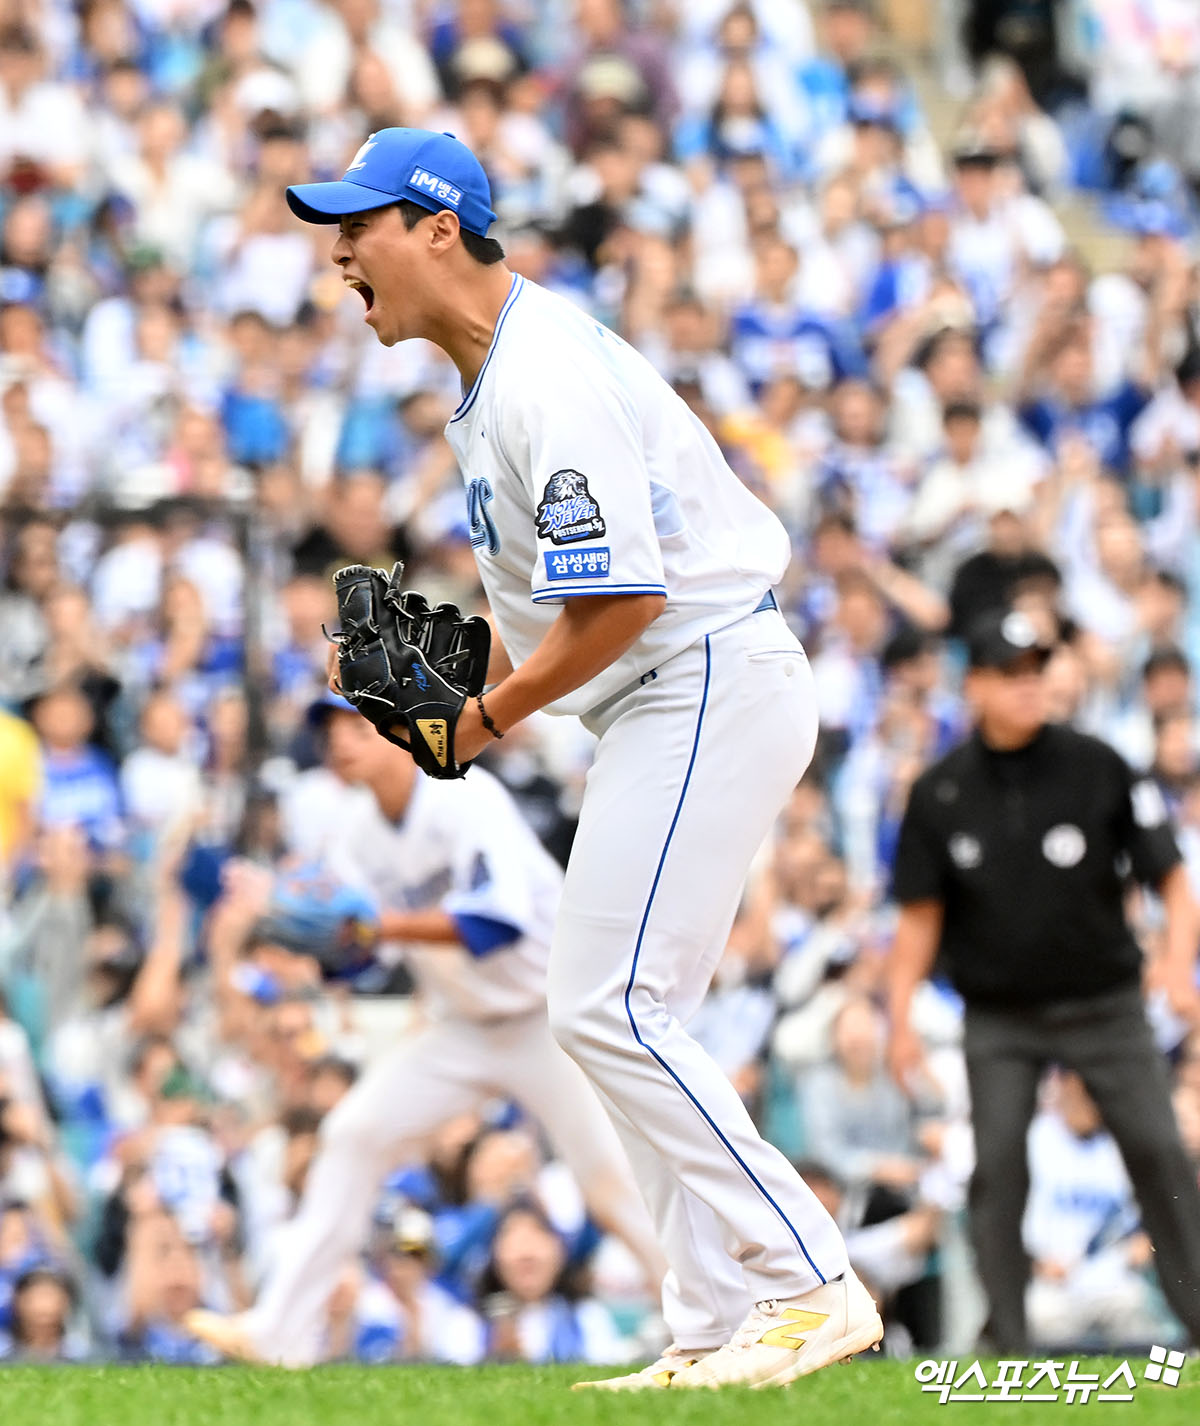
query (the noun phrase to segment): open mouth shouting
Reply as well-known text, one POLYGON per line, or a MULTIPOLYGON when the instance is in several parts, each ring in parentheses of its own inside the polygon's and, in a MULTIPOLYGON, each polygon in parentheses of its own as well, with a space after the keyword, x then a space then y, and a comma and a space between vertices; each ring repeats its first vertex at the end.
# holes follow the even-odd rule
POLYGON ((374 289, 370 285, 358 278, 348 275, 343 278, 347 286, 354 290, 358 291, 364 300, 367 313, 372 310, 375 299, 374 289))

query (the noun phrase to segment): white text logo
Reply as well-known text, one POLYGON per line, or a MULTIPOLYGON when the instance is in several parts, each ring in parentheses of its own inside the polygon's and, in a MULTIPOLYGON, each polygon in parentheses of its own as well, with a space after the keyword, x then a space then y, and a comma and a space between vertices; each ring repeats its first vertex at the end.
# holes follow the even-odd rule
POLYGON ((456 209, 459 205, 463 196, 461 190, 435 174, 421 168, 415 168, 409 180, 409 186, 427 192, 448 206, 456 209))

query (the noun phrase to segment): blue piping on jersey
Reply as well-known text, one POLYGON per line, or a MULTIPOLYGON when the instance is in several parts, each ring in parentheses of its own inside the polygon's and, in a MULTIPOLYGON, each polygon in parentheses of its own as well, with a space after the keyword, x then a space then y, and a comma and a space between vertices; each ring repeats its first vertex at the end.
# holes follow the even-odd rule
POLYGON ((584 596, 599 596, 616 593, 627 594, 653 594, 666 596, 667 592, 665 586, 658 585, 627 584, 591 585, 580 587, 553 587, 531 594, 531 602, 539 603, 584 596))
POLYGON ((682 1079, 656 1050, 644 1040, 637 1026, 630 1002, 641 950, 649 917, 675 829, 679 819, 696 759, 711 678, 711 655, 710 636, 705 636, 705 677, 693 743, 683 785, 658 863, 637 936, 631 969, 624 996, 626 1014, 635 1039, 639 1046, 646 1050, 682 1091, 753 1185, 772 1207, 795 1241, 808 1264, 823 1285, 827 1280, 814 1263, 798 1232, 783 1210, 755 1175, 682 1079))
POLYGON ((494 354, 504 322, 524 284, 524 279, 519 275, 514 275, 510 290, 500 311, 488 352, 471 388, 451 418, 451 423, 457 421, 469 411, 478 394, 483 377, 494 354))

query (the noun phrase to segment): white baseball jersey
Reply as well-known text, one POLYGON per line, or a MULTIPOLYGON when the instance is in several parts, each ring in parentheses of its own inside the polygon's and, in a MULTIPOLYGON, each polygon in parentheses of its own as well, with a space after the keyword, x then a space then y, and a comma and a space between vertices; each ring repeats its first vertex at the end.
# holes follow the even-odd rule
POLYGON ((371 891, 382 909, 402 911, 440 908, 456 919, 464 946, 405 947, 405 959, 432 1009, 475 1021, 490 1021, 526 1012, 544 1003, 548 950, 562 883, 562 871, 536 838, 503 785, 483 769, 474 767, 466 780, 443 781, 418 776, 405 816, 392 823, 366 788, 346 792, 324 859, 337 878, 371 891))
POLYGON ((1041 1112, 1033 1119, 1028 1135, 1030 1189, 1021 1229, 1026 1250, 1036 1259, 1050 1259, 1071 1267, 1133 1229, 1139 1217, 1132 1189, 1119 1148, 1108 1132, 1098 1132, 1085 1139, 1073 1134, 1057 1113, 1041 1112))
POLYGON ((743 617, 782 576, 789 559, 789 539, 779 520, 739 481, 702 423, 639 352, 568 301, 517 275, 502 309, 485 363, 445 430, 466 480, 471 537, 483 584, 503 642, 516 666, 531 654, 569 597, 660 592, 668 598, 665 609, 624 656, 586 684, 547 708, 556 713, 585 713, 706 635, 743 617))

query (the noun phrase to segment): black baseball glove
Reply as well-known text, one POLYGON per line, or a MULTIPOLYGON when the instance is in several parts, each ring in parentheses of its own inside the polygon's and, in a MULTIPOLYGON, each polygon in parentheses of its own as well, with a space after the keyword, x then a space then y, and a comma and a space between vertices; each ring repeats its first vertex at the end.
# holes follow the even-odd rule
POLYGON ((470 764, 459 764, 454 754, 455 727, 467 700, 483 692, 490 650, 490 628, 480 616, 464 617, 456 605, 444 602, 432 608, 419 592, 399 590, 404 565, 396 563, 389 577, 384 571, 361 565, 346 566, 334 575, 341 629, 333 638, 338 647, 338 680, 343 696, 389 740, 409 749, 418 766, 432 778, 461 778, 470 764), (408 737, 398 735, 396 725, 402 725, 408 737))

